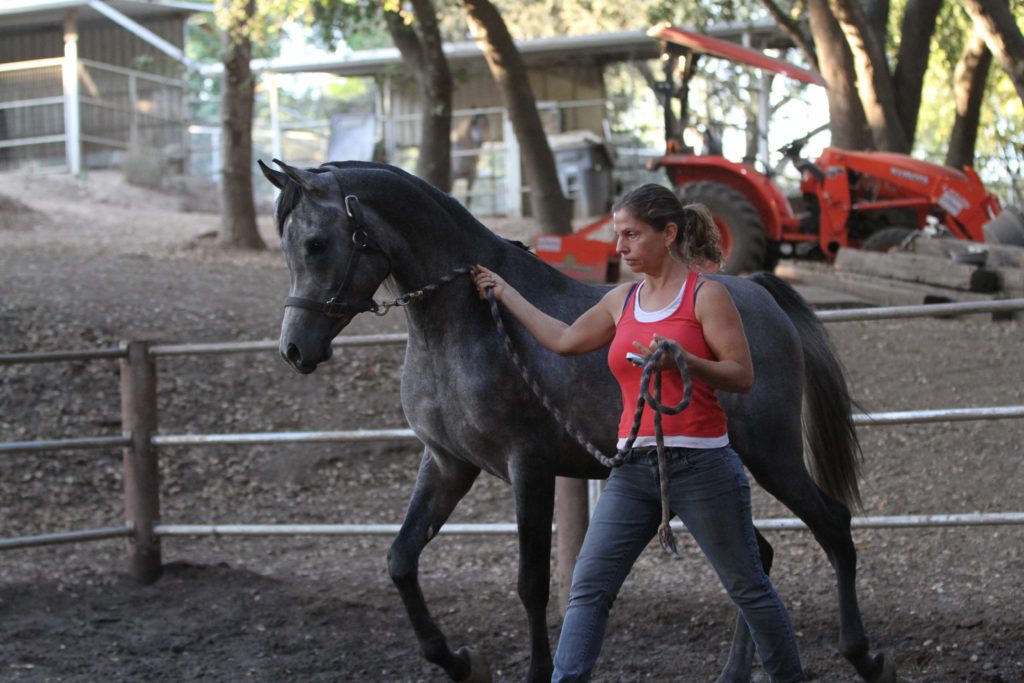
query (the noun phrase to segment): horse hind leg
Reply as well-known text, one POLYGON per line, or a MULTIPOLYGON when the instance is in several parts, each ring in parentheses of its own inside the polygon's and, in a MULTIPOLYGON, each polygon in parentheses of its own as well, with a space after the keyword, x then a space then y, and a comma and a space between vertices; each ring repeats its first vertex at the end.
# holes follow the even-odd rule
POLYGON ((536 464, 544 460, 534 453, 510 459, 510 471, 516 510, 519 546, 518 592, 527 614, 531 658, 527 680, 537 683, 550 681, 552 673, 552 659, 547 624, 547 608, 550 596, 550 566, 555 484, 555 478, 551 473, 536 464))
MULTIPOLYGON (((750 632, 744 619, 738 613, 732 644, 726 665, 714 683, 747 683, 751 680, 753 658, 756 651, 750 632)), ((755 533, 763 568, 766 574, 770 574, 774 556, 774 551, 771 545, 763 536, 759 530, 755 529, 755 533)))
MULTIPOLYGON (((850 662, 862 679, 871 683, 894 683, 896 679, 895 667, 883 654, 871 655, 868 641, 863 624, 856 591, 857 554, 851 531, 851 513, 845 505, 827 496, 814 482, 800 461, 799 469, 783 467, 767 468, 762 471, 751 471, 761 485, 790 509, 806 524, 825 553, 836 574, 840 627, 838 650, 850 662)), ((776 465, 782 461, 780 457, 775 459, 776 465)))
POLYGON ((490 681, 489 669, 485 660, 466 647, 453 652, 429 611, 418 580, 418 565, 420 556, 425 546, 439 531, 457 504, 469 490, 479 473, 479 469, 466 463, 450 458, 444 458, 442 467, 428 447, 424 452, 413 493, 401 528, 388 553, 388 565, 389 573, 400 594, 424 657, 429 661, 443 668, 452 680, 482 683, 490 681))

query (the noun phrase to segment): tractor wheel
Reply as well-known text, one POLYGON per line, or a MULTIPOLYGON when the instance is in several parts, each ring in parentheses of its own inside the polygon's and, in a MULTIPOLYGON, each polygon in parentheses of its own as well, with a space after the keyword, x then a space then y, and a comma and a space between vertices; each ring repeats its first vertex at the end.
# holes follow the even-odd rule
POLYGON ((722 271, 729 274, 737 274, 765 269, 767 252, 767 240, 760 216, 751 203, 743 194, 728 186, 717 182, 705 181, 688 184, 677 188, 678 195, 683 204, 700 203, 708 207, 713 216, 721 235, 724 260, 722 271))
POLYGON ((878 230, 870 234, 861 245, 861 250, 887 253, 899 250, 901 246, 909 236, 914 231, 908 228, 900 227, 890 227, 878 230))

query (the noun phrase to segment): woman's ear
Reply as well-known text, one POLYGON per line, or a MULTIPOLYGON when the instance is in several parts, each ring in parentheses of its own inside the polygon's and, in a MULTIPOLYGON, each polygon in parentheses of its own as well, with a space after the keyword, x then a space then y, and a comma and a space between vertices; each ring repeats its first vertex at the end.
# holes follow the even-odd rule
POLYGON ((662 233, 666 240, 666 248, 670 247, 675 242, 678 235, 678 225, 674 222, 668 222, 666 225, 662 233))

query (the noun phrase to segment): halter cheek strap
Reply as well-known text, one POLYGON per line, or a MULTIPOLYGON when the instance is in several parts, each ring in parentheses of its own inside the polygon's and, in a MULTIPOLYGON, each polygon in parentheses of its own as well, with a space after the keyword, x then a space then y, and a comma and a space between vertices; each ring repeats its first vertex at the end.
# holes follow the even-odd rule
POLYGON ((299 297, 290 296, 285 299, 284 306, 300 308, 320 313, 333 318, 349 316, 368 311, 378 312, 380 306, 371 298, 354 301, 344 301, 342 297, 354 278, 357 264, 364 253, 373 250, 383 253, 381 249, 372 243, 363 227, 363 214, 357 198, 353 195, 346 195, 344 201, 346 213, 353 226, 352 241, 354 248, 350 250, 342 281, 334 295, 325 301, 320 301, 299 297))

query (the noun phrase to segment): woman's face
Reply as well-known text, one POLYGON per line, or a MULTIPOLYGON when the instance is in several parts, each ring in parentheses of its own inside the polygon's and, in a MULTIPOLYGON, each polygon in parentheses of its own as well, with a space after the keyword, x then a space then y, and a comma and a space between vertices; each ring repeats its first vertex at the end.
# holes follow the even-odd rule
POLYGON ((623 208, 613 213, 613 228, 617 236, 616 250, 633 273, 648 273, 660 271, 666 259, 670 257, 669 249, 675 237, 675 223, 669 223, 664 231, 658 232, 649 224, 634 217, 627 209, 623 208))

